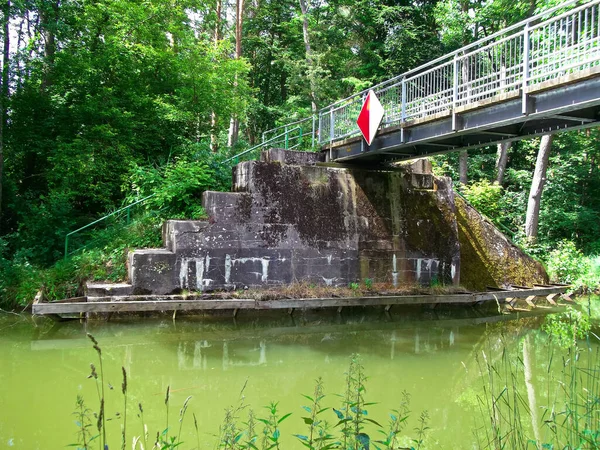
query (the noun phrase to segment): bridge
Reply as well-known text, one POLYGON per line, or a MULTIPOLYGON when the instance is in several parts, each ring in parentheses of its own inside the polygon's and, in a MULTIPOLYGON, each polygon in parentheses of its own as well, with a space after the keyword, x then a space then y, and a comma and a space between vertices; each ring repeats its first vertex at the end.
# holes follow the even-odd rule
POLYGON ((600 0, 584 2, 572 0, 434 60, 419 67, 323 108, 315 116, 265 132, 260 145, 230 159, 235 160, 253 155, 256 149, 279 145, 289 149, 300 145, 300 140, 310 136, 311 147, 326 152, 329 161, 372 163, 388 160, 404 160, 517 140, 550 133, 599 126, 600 120, 600 0), (356 121, 368 90, 374 90, 384 109, 384 116, 378 134, 369 146, 360 134, 356 121))

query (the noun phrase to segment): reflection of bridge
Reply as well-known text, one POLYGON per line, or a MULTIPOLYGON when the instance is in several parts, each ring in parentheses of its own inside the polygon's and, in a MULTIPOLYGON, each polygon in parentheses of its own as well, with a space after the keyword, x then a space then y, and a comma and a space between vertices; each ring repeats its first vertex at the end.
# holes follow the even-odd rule
POLYGON ((578 7, 579 1, 571 1, 501 31, 385 82, 373 87, 385 111, 381 130, 370 146, 360 137, 356 121, 367 91, 356 94, 322 109, 316 117, 270 131, 263 136, 265 145, 273 146, 284 141, 286 147, 295 136, 290 135, 298 131, 305 136, 312 133, 313 146, 318 145, 327 152, 330 159, 339 161, 358 160, 363 161, 393 159, 399 160, 481 146, 559 131, 597 126, 600 122, 600 0, 593 0, 578 7), (278 141, 269 136, 281 136, 278 141))

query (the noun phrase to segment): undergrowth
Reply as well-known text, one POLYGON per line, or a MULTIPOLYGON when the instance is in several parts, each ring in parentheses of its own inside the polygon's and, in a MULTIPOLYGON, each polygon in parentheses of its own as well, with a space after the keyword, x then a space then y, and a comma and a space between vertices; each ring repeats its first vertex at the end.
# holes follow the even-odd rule
POLYGON ((161 235, 160 228, 162 219, 147 215, 124 227, 114 227, 96 231, 91 239, 91 245, 65 259, 60 259, 53 265, 47 268, 35 266, 24 259, 4 260, 0 258, 0 306, 7 308, 23 307, 31 303, 39 291, 48 301, 83 295, 86 281, 101 281, 114 282, 126 280, 126 262, 127 252, 131 249, 161 246, 161 235))

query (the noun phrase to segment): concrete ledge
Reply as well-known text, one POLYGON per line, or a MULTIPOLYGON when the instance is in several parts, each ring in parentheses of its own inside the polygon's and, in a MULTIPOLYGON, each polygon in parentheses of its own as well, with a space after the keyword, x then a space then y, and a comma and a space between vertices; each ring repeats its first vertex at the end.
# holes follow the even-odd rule
POLYGON ((564 293, 568 286, 549 286, 540 288, 498 290, 492 292, 433 295, 426 294, 333 298, 310 298, 267 300, 241 299, 199 299, 192 296, 145 296, 109 297, 99 298, 97 302, 41 303, 33 304, 33 313, 37 315, 53 314, 95 313, 112 312, 177 311, 236 310, 240 309, 261 310, 334 308, 358 306, 386 306, 388 310, 391 306, 450 304, 470 304, 488 301, 510 302, 516 298, 532 298, 564 293))
POLYGON ((316 163, 325 161, 325 156, 318 152, 293 151, 277 148, 273 148, 261 153, 260 162, 279 162, 283 164, 294 165, 315 165, 316 163))
POLYGON ((131 284, 121 283, 112 284, 92 283, 86 283, 86 295, 89 299, 89 297, 122 296, 133 295, 133 287, 131 284))

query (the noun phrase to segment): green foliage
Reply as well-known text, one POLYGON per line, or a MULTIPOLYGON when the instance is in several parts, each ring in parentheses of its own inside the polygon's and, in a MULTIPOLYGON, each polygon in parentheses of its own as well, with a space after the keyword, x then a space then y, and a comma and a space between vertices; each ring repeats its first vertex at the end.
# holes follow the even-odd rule
POLYGON ((600 289, 600 257, 596 256, 585 256, 582 251, 577 248, 574 242, 565 240, 559 242, 556 247, 547 254, 546 262, 549 275, 553 280, 572 285, 574 291, 592 291, 600 289))
POLYGON ((323 382, 320 377, 316 382, 313 396, 304 395, 305 398, 311 402, 310 406, 305 406, 301 407, 310 415, 301 418, 308 427, 308 431, 306 435, 302 435, 298 434, 294 435, 302 444, 302 445, 310 450, 328 450, 336 447, 333 441, 334 437, 331 433, 329 424, 321 417, 323 413, 327 412, 329 408, 322 407, 322 402, 325 397, 323 387, 323 382))
POLYGON ((463 188, 463 193, 471 205, 484 214, 492 218, 500 217, 502 213, 500 201, 502 197, 503 191, 502 187, 495 183, 490 183, 487 179, 477 181, 473 182, 463 188))
POLYGON ((205 217, 205 213, 202 207, 202 193, 206 190, 211 189, 214 184, 214 172, 206 163, 177 158, 173 163, 167 165, 162 169, 147 167, 133 166, 131 180, 132 193, 136 193, 141 198, 154 194, 144 205, 149 211, 159 211, 162 216, 167 218, 196 219, 205 217))
POLYGON ((150 214, 125 227, 117 227, 96 231, 91 238, 91 244, 86 249, 71 256, 67 260, 60 259, 53 265, 47 268, 38 268, 22 258, 10 260, 2 258, 0 252, 0 305, 7 307, 25 306, 32 302, 37 292, 41 290, 47 300, 57 300, 82 295, 86 281, 104 281, 113 282, 126 280, 126 257, 129 250, 139 248, 158 247, 161 241, 160 220, 150 214))
POLYGON ((264 425, 262 433, 262 449, 265 450, 280 449, 280 440, 281 434, 279 426, 283 421, 289 417, 291 413, 280 416, 277 408, 278 404, 277 402, 271 402, 266 408, 269 414, 266 418, 258 418, 258 421, 263 423, 264 425))
POLYGON ((387 430, 381 429, 377 431, 384 436, 384 439, 375 441, 380 444, 386 449, 392 450, 397 448, 400 434, 405 427, 410 414, 410 394, 404 390, 402 393, 402 400, 399 408, 394 410, 390 413, 390 417, 387 430))
POLYGON ((590 318, 587 313, 569 306, 566 311, 559 313, 547 316, 541 328, 563 348, 569 348, 577 345, 577 340, 582 339, 589 335, 591 328, 590 318))

